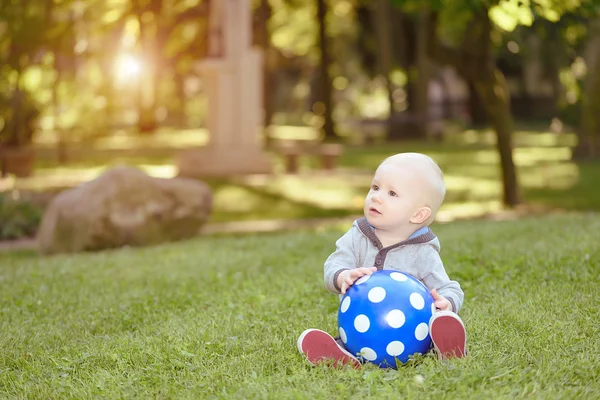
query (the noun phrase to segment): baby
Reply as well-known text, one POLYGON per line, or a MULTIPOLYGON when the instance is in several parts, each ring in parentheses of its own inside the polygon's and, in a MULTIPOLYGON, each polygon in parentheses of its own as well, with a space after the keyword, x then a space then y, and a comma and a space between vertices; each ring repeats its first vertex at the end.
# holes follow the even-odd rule
MULTIPOLYGON (((439 358, 463 357, 466 353, 466 333, 463 323, 457 314, 463 304, 464 294, 458 282, 449 279, 439 254, 440 246, 439 240, 429 227, 444 199, 445 191, 442 171, 430 157, 417 153, 400 153, 385 159, 377 168, 364 204, 364 217, 355 221, 350 229, 336 243, 336 249, 327 259, 324 266, 324 278, 326 287, 341 297, 352 284, 361 277, 382 269, 392 269, 407 273, 417 278, 431 291, 437 311, 432 317, 429 324, 431 338, 439 358)), ((349 364, 357 368, 361 365, 359 359, 345 349, 342 341, 319 329, 308 329, 301 334, 297 342, 299 351, 314 365, 323 361, 337 366, 349 364)))

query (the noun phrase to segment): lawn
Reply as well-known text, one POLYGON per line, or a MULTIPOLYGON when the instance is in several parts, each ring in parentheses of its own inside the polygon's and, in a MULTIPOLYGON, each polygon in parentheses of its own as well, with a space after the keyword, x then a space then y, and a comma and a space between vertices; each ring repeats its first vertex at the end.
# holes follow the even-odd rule
POLYGON ((499 222, 461 221, 434 226, 442 244, 442 255, 450 275, 461 282, 467 298, 462 313, 469 335, 469 358, 442 362, 431 355, 421 357, 395 371, 366 366, 359 371, 308 366, 296 351, 296 338, 304 329, 312 326, 335 332, 337 299, 322 284, 322 264, 347 225, 285 233, 211 236, 156 247, 44 258, 29 252, 0 252, 0 398, 80 399, 85 398, 300 398, 531 399, 600 399, 600 350, 597 293, 600 282, 600 245, 594 234, 600 230, 600 214, 580 213, 499 222))

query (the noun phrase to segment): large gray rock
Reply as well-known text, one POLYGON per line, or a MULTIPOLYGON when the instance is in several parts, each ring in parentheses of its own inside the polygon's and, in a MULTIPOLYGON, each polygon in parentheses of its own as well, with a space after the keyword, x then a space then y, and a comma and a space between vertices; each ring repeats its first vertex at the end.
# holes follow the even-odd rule
POLYGON ((119 166, 108 170, 96 179, 61 193, 52 201, 46 210, 39 229, 37 238, 39 251, 45 254, 65 252, 93 251, 129 245, 134 246, 143 246, 192 237, 197 234, 200 228, 206 221, 212 209, 212 194, 210 188, 204 183, 196 180, 178 177, 171 179, 153 178, 135 167, 119 166))

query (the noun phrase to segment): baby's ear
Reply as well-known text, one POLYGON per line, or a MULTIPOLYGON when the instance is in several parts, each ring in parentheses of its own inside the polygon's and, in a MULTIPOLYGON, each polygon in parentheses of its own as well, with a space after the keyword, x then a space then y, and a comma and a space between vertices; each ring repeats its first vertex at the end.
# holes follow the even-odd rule
POLYGON ((428 220, 431 215, 432 211, 429 207, 422 207, 418 209, 410 220, 411 223, 417 224, 421 224, 428 220))

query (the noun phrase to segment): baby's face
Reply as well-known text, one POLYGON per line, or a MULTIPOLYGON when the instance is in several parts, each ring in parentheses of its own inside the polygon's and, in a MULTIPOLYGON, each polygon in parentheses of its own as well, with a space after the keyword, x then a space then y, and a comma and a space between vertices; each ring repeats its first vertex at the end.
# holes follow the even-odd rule
POLYGON ((377 229, 403 232, 411 224, 410 220, 421 205, 423 191, 421 182, 410 169, 404 168, 392 163, 383 163, 377 170, 372 181, 371 187, 366 197, 364 205, 364 213, 369 223, 377 229))

